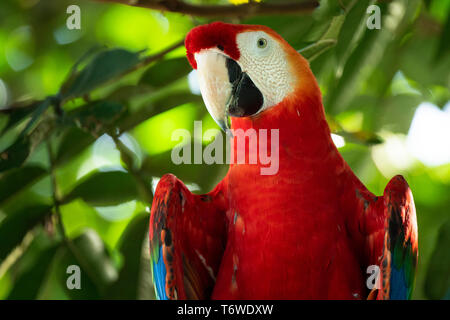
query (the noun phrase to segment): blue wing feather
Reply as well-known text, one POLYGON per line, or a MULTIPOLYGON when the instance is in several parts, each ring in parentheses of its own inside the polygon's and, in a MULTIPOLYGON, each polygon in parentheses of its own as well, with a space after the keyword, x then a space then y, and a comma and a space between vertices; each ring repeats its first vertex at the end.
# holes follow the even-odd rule
POLYGON ((409 292, 408 283, 408 282, 406 278, 405 271, 403 268, 397 268, 394 264, 391 269, 390 282, 390 299, 393 300, 402 300, 409 299, 408 290, 409 292))
POLYGON ((159 250, 159 253, 157 262, 152 262, 153 270, 153 278, 157 299, 162 300, 168 300, 165 289, 166 283, 166 268, 163 257, 163 254, 162 245, 159 250))

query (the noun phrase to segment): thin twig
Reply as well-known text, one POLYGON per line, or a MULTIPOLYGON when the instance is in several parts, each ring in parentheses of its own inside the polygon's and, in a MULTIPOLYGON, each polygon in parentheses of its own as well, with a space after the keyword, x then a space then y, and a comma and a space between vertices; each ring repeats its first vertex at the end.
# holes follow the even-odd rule
POLYGON ((58 195, 58 191, 55 172, 55 160, 50 140, 47 140, 46 143, 50 166, 50 174, 52 189, 52 194, 54 205, 54 209, 56 214, 58 227, 64 240, 66 240, 67 236, 63 225, 62 216, 60 210, 60 200, 58 195))
POLYGON ((140 191, 142 195, 146 202, 151 204, 153 199, 153 193, 151 189, 150 184, 145 181, 143 172, 138 168, 134 165, 132 156, 131 155, 131 150, 120 140, 119 135, 113 135, 112 137, 119 152, 122 160, 125 164, 129 173, 133 176, 137 183, 140 191))
POLYGON ((146 66, 153 62, 162 58, 167 54, 184 45, 184 38, 170 46, 162 51, 152 55, 146 57, 138 64, 132 69, 128 72, 134 71, 135 70, 146 66))
POLYGON ((290 1, 290 2, 269 3, 261 2, 251 2, 239 5, 204 5, 192 4, 179 0, 96 0, 102 2, 110 2, 119 3, 132 6, 147 8, 163 11, 168 11, 202 17, 237 17, 263 15, 290 14, 300 14, 309 13, 319 6, 319 2, 315 0, 307 0, 299 2, 290 1))
POLYGON ((14 248, 0 264, 0 280, 9 269, 21 258, 28 248, 33 240, 35 236, 35 231, 36 230, 32 229, 26 233, 21 242, 18 246, 14 248))

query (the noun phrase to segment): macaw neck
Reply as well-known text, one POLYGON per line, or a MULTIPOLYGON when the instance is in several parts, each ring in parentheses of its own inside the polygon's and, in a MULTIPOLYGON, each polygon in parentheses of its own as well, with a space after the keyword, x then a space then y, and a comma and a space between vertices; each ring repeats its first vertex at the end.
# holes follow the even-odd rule
POLYGON ((251 195, 260 200, 258 194, 267 187, 273 196, 278 193, 282 199, 295 199, 300 207, 314 207, 334 200, 334 205, 341 206, 349 217, 355 214, 374 196, 364 186, 354 174, 333 143, 320 97, 310 98, 304 97, 285 101, 253 118, 232 118, 232 126, 233 132, 241 128, 244 133, 251 128, 258 139, 258 151, 249 148, 251 137, 247 137, 245 146, 236 142, 240 138, 235 134, 232 149, 235 157, 239 152, 245 151, 245 163, 237 163, 232 161, 224 184, 233 199, 241 199, 239 194, 245 194, 247 198, 251 195), (278 159, 277 166, 259 161, 253 165, 248 163, 252 154, 260 151, 261 146, 269 151, 272 162, 278 159), (263 143, 264 129, 268 131, 268 137, 276 133, 272 130, 278 130, 279 140, 267 139, 267 146, 263 143), (277 168, 267 174, 267 168, 277 168), (242 185, 241 181, 248 181, 242 185))
MULTIPOLYGON (((232 128, 235 133, 239 129, 244 132, 254 130, 257 137, 259 147, 265 147, 264 140, 267 131, 267 150, 271 151, 273 143, 277 143, 280 157, 280 161, 310 162, 320 157, 322 163, 329 156, 338 153, 331 139, 330 132, 325 116, 320 95, 293 97, 292 99, 284 99, 280 104, 268 109, 253 117, 239 118, 232 118, 232 128), (278 142, 273 136, 277 134, 276 130, 278 130, 278 142)), ((235 134, 233 146, 235 155, 242 150, 242 146, 238 142, 239 136, 235 134)), ((247 146, 245 150, 246 154, 253 152, 247 146)))

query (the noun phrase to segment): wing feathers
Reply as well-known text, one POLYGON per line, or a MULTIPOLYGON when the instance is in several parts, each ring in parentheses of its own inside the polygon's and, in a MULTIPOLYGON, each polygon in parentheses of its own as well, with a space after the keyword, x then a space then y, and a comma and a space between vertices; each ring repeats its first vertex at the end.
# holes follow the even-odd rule
POLYGON ((366 224, 380 225, 379 229, 373 228, 366 236, 367 245, 366 250, 369 263, 380 267, 378 287, 372 290, 369 295, 368 299, 410 299, 414 285, 415 273, 418 257, 417 221, 412 193, 405 179, 401 176, 394 176, 386 186, 382 200, 371 203, 363 216, 366 224))
POLYGON ((156 190, 151 212, 150 225, 150 246, 152 262, 153 276, 158 299, 205 299, 210 297, 215 281, 211 274, 217 274, 225 245, 226 223, 224 198, 219 184, 211 193, 204 195, 196 195, 191 193, 182 182, 172 175, 166 175, 161 178, 156 190))

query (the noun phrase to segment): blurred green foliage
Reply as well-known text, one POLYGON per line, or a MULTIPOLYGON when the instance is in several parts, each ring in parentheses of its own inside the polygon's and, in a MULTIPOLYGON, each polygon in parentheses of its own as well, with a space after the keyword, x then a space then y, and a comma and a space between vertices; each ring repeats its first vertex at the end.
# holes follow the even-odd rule
MULTIPOLYGON (((182 128, 193 131, 193 120, 203 120, 203 131, 217 127, 207 113, 198 92, 189 88, 188 75, 191 71, 180 42, 192 27, 213 20, 120 5, 80 0, 82 30, 66 29, 67 9, 72 1, 28 0, 5 0, 0 5, 0 299, 97 299, 101 298, 154 299, 150 273, 147 239, 148 221, 154 183, 165 173, 172 172, 197 192, 207 192, 225 175, 226 165, 174 165, 170 158, 171 149, 178 143, 171 140, 172 130, 182 128), (74 263, 82 269, 82 290, 68 290, 66 268, 74 263)), ((450 0, 402 0, 386 1, 324 0, 312 14, 229 18, 225 21, 267 25, 278 32, 309 59, 324 96, 324 104, 332 131, 346 139, 340 151, 361 180, 376 194, 381 194, 390 177, 397 173, 403 174, 412 188, 416 203, 419 229, 419 265, 414 299, 450 299, 450 163, 427 165, 412 156, 402 154, 415 110, 424 100, 442 108, 450 99, 450 0), (366 8, 375 2, 381 7, 382 29, 368 30, 366 8)), ((228 1, 201 1, 196 4, 224 4, 228 1)), ((443 147, 450 147, 448 137, 440 137, 443 147)), ((210 141, 195 141, 206 145, 210 141)))

